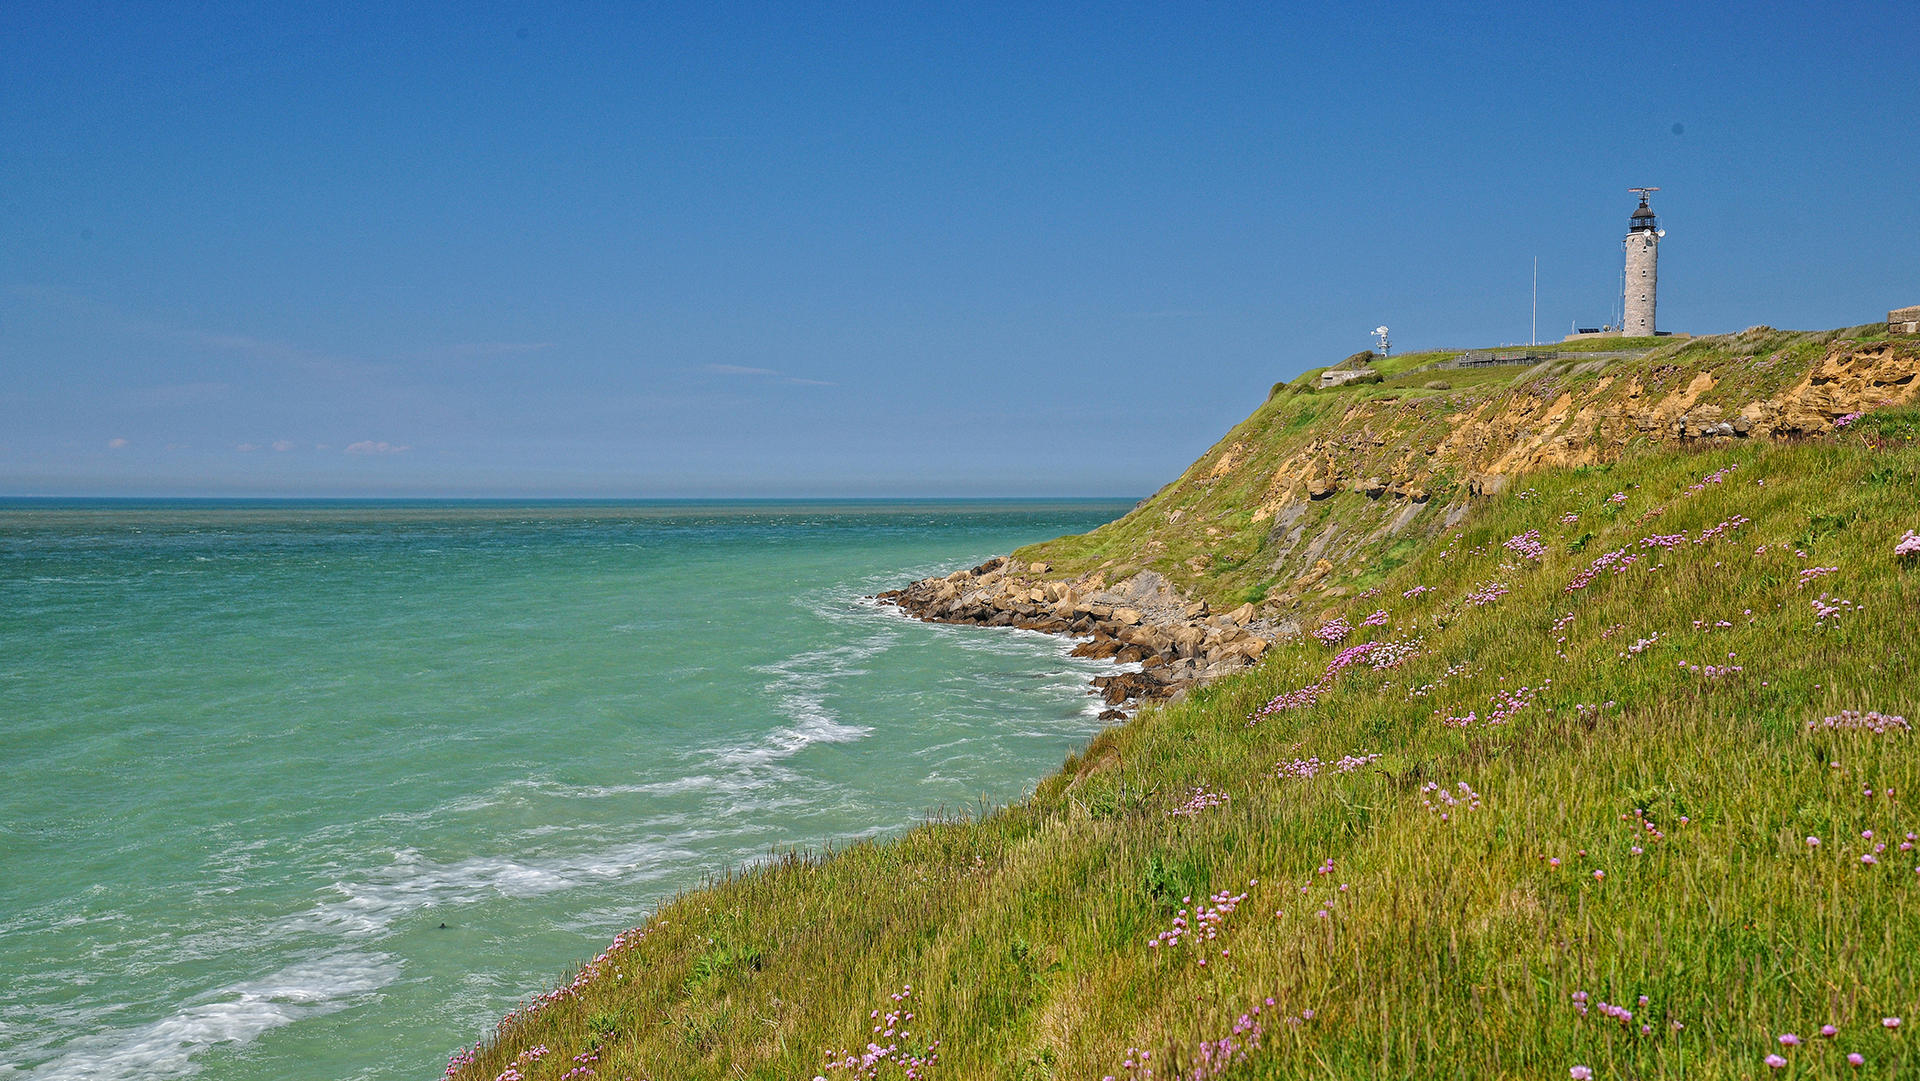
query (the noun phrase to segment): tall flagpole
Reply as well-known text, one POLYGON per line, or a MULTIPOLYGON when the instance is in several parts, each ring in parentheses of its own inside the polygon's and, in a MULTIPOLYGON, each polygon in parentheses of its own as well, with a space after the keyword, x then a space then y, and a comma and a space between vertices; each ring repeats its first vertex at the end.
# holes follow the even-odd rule
POLYGON ((1537 345, 1537 293, 1538 259, 1535 255, 1533 262, 1532 316, 1532 327, 1530 345, 1537 345))

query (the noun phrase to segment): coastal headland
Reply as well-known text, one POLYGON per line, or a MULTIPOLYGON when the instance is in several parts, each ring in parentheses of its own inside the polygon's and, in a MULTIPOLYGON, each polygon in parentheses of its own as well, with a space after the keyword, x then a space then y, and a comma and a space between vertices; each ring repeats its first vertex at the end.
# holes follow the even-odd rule
POLYGON ((1299 636, 1318 602, 1363 590, 1411 550, 1461 521, 1473 502, 1536 470, 1593 466, 1656 447, 1700 449, 1758 440, 1796 440, 1830 433, 1839 418, 1908 401, 1920 388, 1920 352, 1869 327, 1810 335, 1757 327, 1732 335, 1630 348, 1632 339, 1603 338, 1512 353, 1524 362, 1459 368, 1458 351, 1435 351, 1376 361, 1370 353, 1276 386, 1263 407, 1134 512, 1083 537, 1065 537, 877 595, 879 600, 929 622, 1032 630, 1083 639, 1073 653, 1140 667, 1093 680, 1115 721, 1141 700, 1166 699, 1257 662, 1277 639, 1299 636), (1326 384, 1322 376, 1362 360, 1371 382, 1326 384))
POLYGON ((1549 347, 1523 364, 1444 369, 1445 353, 1383 358, 1368 378, 1321 387, 1317 370, 1282 384, 1177 479, 1117 520, 884 595, 922 619, 1079 635, 1083 648, 1140 666, 1098 689, 1138 711, 1098 733, 1023 799, 825 852, 789 852, 676 897, 448 1065, 453 1081, 619 1077, 882 1079, 1628 1078, 1901 1077, 1920 1071, 1920 813, 1913 613, 1920 610, 1920 343, 1874 325, 1813 333, 1758 328, 1631 349, 1603 340, 1549 347))

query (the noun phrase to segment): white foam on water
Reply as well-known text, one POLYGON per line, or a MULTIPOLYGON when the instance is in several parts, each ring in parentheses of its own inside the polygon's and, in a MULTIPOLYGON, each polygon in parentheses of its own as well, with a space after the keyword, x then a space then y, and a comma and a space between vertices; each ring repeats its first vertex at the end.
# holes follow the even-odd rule
POLYGON ((344 952, 298 962, 265 977, 229 985, 200 997, 168 1016, 140 1026, 81 1037, 64 1046, 56 1058, 26 1068, 21 1078, 111 1081, 192 1075, 204 1068, 197 1056, 221 1044, 248 1045, 265 1033, 303 1018, 339 1011, 371 995, 397 978, 400 966, 388 955, 344 952))
MULTIPOLYGON (((724 746, 713 750, 714 762, 738 768, 760 767, 785 760, 815 744, 856 742, 872 733, 869 727, 844 723, 827 704, 828 694, 838 681, 869 674, 862 664, 892 647, 899 635, 893 629, 883 629, 858 641, 801 652, 775 664, 758 667, 754 670, 773 677, 766 688, 775 698, 777 712, 789 722, 749 742, 724 746)), ((806 599, 815 613, 840 623, 845 617, 846 600, 817 596, 806 599)))
POLYGON ((476 903, 498 897, 524 899, 542 896, 593 881, 652 878, 699 857, 687 844, 697 844, 705 836, 697 831, 677 831, 674 841, 642 840, 599 851, 574 852, 539 861, 499 856, 476 857, 452 862, 436 862, 409 848, 395 853, 392 863, 350 881, 337 881, 330 886, 336 897, 278 922, 272 930, 276 933, 316 932, 351 937, 384 935, 402 918, 423 908, 476 903))
POLYGON ((715 755, 716 761, 729 765, 749 767, 762 765, 787 759, 813 745, 823 743, 846 743, 858 741, 871 733, 872 729, 865 726, 841 724, 827 716, 804 719, 795 724, 779 727, 769 732, 756 743, 722 748, 715 755))

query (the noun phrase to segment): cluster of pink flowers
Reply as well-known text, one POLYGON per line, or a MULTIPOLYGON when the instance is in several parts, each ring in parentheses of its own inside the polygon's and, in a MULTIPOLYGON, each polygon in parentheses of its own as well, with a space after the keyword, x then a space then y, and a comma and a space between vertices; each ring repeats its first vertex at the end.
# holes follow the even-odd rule
POLYGON ((1512 690, 1500 689, 1490 700, 1491 707, 1486 723, 1490 726, 1504 724, 1531 704, 1545 685, 1552 682, 1548 678, 1541 687, 1522 686, 1512 690))
POLYGON ((1512 536, 1503 542, 1503 546, 1524 558, 1537 561, 1543 558, 1547 550, 1540 540, 1540 530, 1530 529, 1522 533, 1512 536))
POLYGON ((1623 491, 1619 491, 1609 496, 1606 502, 1612 504, 1624 504, 1627 500, 1627 494, 1623 491))
POLYGON ((1710 485, 1720 484, 1724 482, 1727 476, 1739 468, 1738 463, 1734 463, 1706 475, 1699 482, 1688 487, 1689 494, 1696 494, 1704 490, 1710 485))
MULTIPOLYGON (((1651 1003, 1647 995, 1639 995, 1633 1008, 1604 1001, 1592 1002, 1591 1010, 1617 1023, 1630 1032, 1635 1030, 1636 1010, 1646 1011, 1651 1003)), ((1590 996, 1583 990, 1572 993, 1572 1005, 1576 1013, 1583 1018, 1588 1015, 1590 996)), ((1574 1067, 1569 1073, 1574 1079, 1592 1078, 1592 1071, 1586 1067, 1574 1067)), ((1640 1035, 1647 1036, 1652 1034, 1653 1029, 1647 1018, 1641 1017, 1637 1029, 1640 1035)), ((1684 1025, 1674 1020, 1669 1026, 1676 1032, 1683 1029, 1684 1025)))
POLYGON ((1281 779, 1292 779, 1311 780, 1323 771, 1338 774, 1351 772, 1381 757, 1378 753, 1363 753, 1359 755, 1347 755, 1332 763, 1327 763, 1316 757, 1305 759, 1295 759, 1277 764, 1277 776, 1281 779))
POLYGON ((1377 644, 1369 654, 1369 663, 1372 670, 1383 671, 1395 668, 1418 656, 1424 640, 1422 636, 1397 639, 1377 644))
MULTIPOLYGON (((1502 688, 1489 698, 1490 710, 1484 723, 1488 726, 1502 725, 1533 704, 1539 693, 1552 680, 1548 679, 1541 687, 1523 686, 1511 690, 1502 688)), ((1451 727, 1469 728, 1480 721, 1477 710, 1471 710, 1465 715, 1442 715, 1442 724, 1451 727)), ((1443 711, 1436 709, 1433 715, 1440 716, 1443 711)))
POLYGON ((1912 530, 1907 530, 1894 547, 1893 554, 1897 557, 1920 557, 1920 534, 1912 530))
POLYGON ((1507 584, 1497 581, 1490 581, 1477 587, 1463 598, 1467 604, 1475 606, 1485 606, 1510 592, 1510 588, 1507 584))
MULTIPOLYGON (((890 995, 893 1007, 883 1012, 877 1009, 870 1013, 873 1038, 859 1055, 844 1050, 837 1057, 829 1051, 825 1066, 826 1071, 844 1070, 862 1081, 873 1081, 878 1078, 882 1067, 891 1065, 910 1081, 920 1081, 938 1060, 939 1039, 931 1040, 923 1050, 917 1052, 901 1045, 912 1038, 906 1027, 916 1016, 908 1007, 913 991, 911 984, 904 984, 901 990, 890 995)), ((826 1081, 825 1075, 816 1075, 813 1081, 826 1081)))
POLYGON ((560 1081, 577 1081, 581 1078, 593 1077, 597 1074, 592 1064, 597 1063, 599 1056, 597 1050, 591 1048, 574 1056, 573 1061, 575 1065, 562 1075, 560 1081))
POLYGON ((1464 781, 1458 782, 1452 790, 1430 780, 1420 788, 1423 806, 1428 812, 1438 814, 1441 821, 1450 821, 1452 815, 1464 811, 1477 811, 1481 806, 1481 796, 1464 781))
POLYGON ((1204 784, 1195 788, 1192 795, 1184 804, 1169 813, 1174 816, 1196 816, 1208 809, 1227 805, 1230 801, 1230 797, 1223 793, 1208 790, 1204 784))
POLYGON ((1579 518, 1578 514, 1574 512, 1567 512, 1561 516, 1558 520, 1562 525, 1572 525, 1577 523, 1579 518))
POLYGON ((1811 729, 1847 730, 1865 730, 1882 734, 1895 731, 1904 732, 1911 731, 1911 726, 1904 717, 1872 711, 1843 710, 1840 714, 1827 717, 1820 721, 1809 721, 1807 727, 1811 729))
POLYGON ((1378 609, 1366 617, 1360 625, 1368 627, 1385 625, 1389 620, 1389 616, 1386 610, 1378 609))
MULTIPOLYGON (((1732 664, 1723 665, 1707 664, 1690 664, 1686 662, 1680 662, 1679 667, 1710 680, 1719 679, 1744 671, 1744 666, 1732 664)), ((1735 654, 1729 653, 1729 660, 1733 658, 1735 654)))
POLYGON ((1334 645, 1343 641, 1352 634, 1352 628, 1343 618, 1337 617, 1324 623, 1313 632, 1313 637, 1327 645, 1334 645))
POLYGON ((493 1081, 525 1081, 520 1068, 542 1059, 552 1052, 545 1044, 540 1044, 521 1052, 493 1081))
POLYGON ((1587 568, 1577 572, 1565 591, 1571 593, 1583 589, 1602 573, 1610 570, 1616 574, 1624 572, 1626 568, 1638 561, 1640 557, 1631 553, 1624 547, 1603 554, 1595 559, 1587 568))
MULTIPOLYGON (((1611 1018, 1624 1026, 1631 1026, 1635 1016, 1633 1011, 1626 1007, 1615 1004, 1610 1004, 1603 1000, 1594 1005, 1594 1009, 1603 1016, 1611 1018)), ((1644 1001, 1640 1004, 1645 1005, 1644 1001)))
MULTIPOLYGON (((1645 840, 1649 843, 1657 843, 1665 840, 1666 835, 1646 813, 1645 808, 1636 808, 1632 817, 1625 814, 1619 816, 1622 822, 1627 823, 1627 827, 1636 841, 1645 840)), ((1642 854, 1642 849, 1637 843, 1629 847, 1632 855, 1642 854)), ((1682 826, 1691 822, 1687 816, 1681 816, 1679 821, 1682 826)))
POLYGON ((1372 641, 1348 647, 1340 652, 1329 664, 1318 681, 1298 690, 1277 696, 1265 704, 1254 714, 1249 723, 1256 723, 1260 717, 1285 710, 1300 708, 1313 705, 1331 686, 1333 681, 1342 670, 1369 654, 1377 646, 1372 641))
MULTIPOLYGON (((1791 1050, 1806 1043, 1796 1033, 1788 1032, 1777 1036, 1776 1041, 1780 1047, 1791 1050)), ((1789 1060, 1777 1053, 1770 1053, 1762 1060, 1765 1065, 1774 1070, 1786 1068, 1789 1060)), ((1825 1024, 1819 1029, 1818 1036, 1825 1040, 1834 1040, 1840 1035, 1840 1029, 1832 1024, 1825 1024)), ((1856 1051, 1845 1054, 1845 1061, 1854 1069, 1865 1065, 1865 1057, 1856 1051)), ((1901 1017, 1883 1017, 1881 1026, 1889 1031, 1896 1031, 1901 1025, 1901 1017)))
POLYGON ((460 1071, 476 1062, 478 1057, 474 1049, 460 1048, 451 1053, 443 1077, 443 1081, 451 1081, 460 1071))
POLYGON ((1837 430, 1846 428, 1865 414, 1857 411, 1841 415, 1833 420, 1833 427, 1837 430))
POLYGON ((1652 534, 1642 539, 1640 543, 1643 548, 1659 548, 1665 550, 1670 550, 1687 542, 1687 537, 1685 533, 1668 535, 1652 534))
POLYGON ((1853 602, 1835 597, 1823 592, 1819 597, 1811 602, 1815 617, 1815 627, 1823 626, 1830 619, 1837 621, 1837 616, 1860 610, 1853 602))
MULTIPOLYGON (((1244 1060, 1259 1048, 1263 1031, 1263 1005, 1257 1004, 1233 1022, 1227 1035, 1215 1040, 1202 1042, 1194 1049, 1191 1067, 1169 1076, 1178 1081, 1210 1081, 1244 1060)), ((1130 1047, 1122 1067, 1125 1081, 1152 1081, 1154 1077, 1151 1052, 1130 1047)), ((1297 1015, 1284 1018, 1282 1023, 1295 1026, 1305 1024, 1313 1019, 1315 1012, 1308 1008, 1297 1015)), ((1264 1001, 1264 1008, 1274 1008, 1274 999, 1270 997, 1264 1001)), ((1123 1081, 1112 1074, 1104 1076, 1103 1081, 1123 1081)))
POLYGON ((1417 585, 1407 590, 1403 591, 1402 598, 1412 599, 1429 592, 1433 591, 1434 587, 1423 585, 1417 585))
POLYGON ((1618 656, 1623 658, 1628 656, 1637 655, 1645 651, 1658 641, 1660 637, 1659 631, 1649 636, 1638 639, 1629 645, 1626 650, 1619 652, 1618 656))
MULTIPOLYGON (((1235 894, 1228 890, 1222 890, 1210 897, 1209 902, 1180 909, 1169 928, 1159 933, 1147 945, 1153 949, 1177 947, 1183 941, 1196 947, 1212 943, 1218 939, 1226 920, 1249 895, 1245 892, 1235 894)), ((1203 954, 1198 961, 1199 966, 1206 967, 1209 959, 1203 954)), ((1219 953, 1223 959, 1230 956, 1230 949, 1222 948, 1219 953)), ((1190 896, 1182 899, 1183 906, 1193 904, 1190 896)))
POLYGON ((1462 661, 1450 665, 1437 680, 1415 687, 1409 688, 1407 695, 1408 700, 1417 697, 1425 697, 1446 686, 1449 681, 1455 677, 1470 672, 1470 666, 1462 661))
POLYGON ((1804 568, 1798 572, 1798 578, 1796 588, 1802 588, 1809 583, 1839 570, 1838 566, 1828 566, 1824 567, 1812 567, 1804 568))
POLYGON ((1736 515, 1702 531, 1701 535, 1693 542, 1697 545, 1703 545, 1727 534, 1752 521, 1744 515, 1736 515))

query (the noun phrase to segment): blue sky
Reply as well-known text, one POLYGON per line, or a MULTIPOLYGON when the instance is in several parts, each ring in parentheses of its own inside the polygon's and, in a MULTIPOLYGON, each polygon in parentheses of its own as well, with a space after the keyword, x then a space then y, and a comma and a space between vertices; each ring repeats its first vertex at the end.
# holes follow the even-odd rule
POLYGON ((1400 350, 1526 341, 1534 257, 1543 339, 1609 316, 1633 185, 1660 185, 1662 329, 1823 328, 1866 322, 1920 299, 1919 5, 1494 4, 788 5, 126 5, 25 3, 0 6, 0 494, 517 495, 1146 495, 1257 405, 1271 383, 1362 349, 1383 322, 1400 350))

